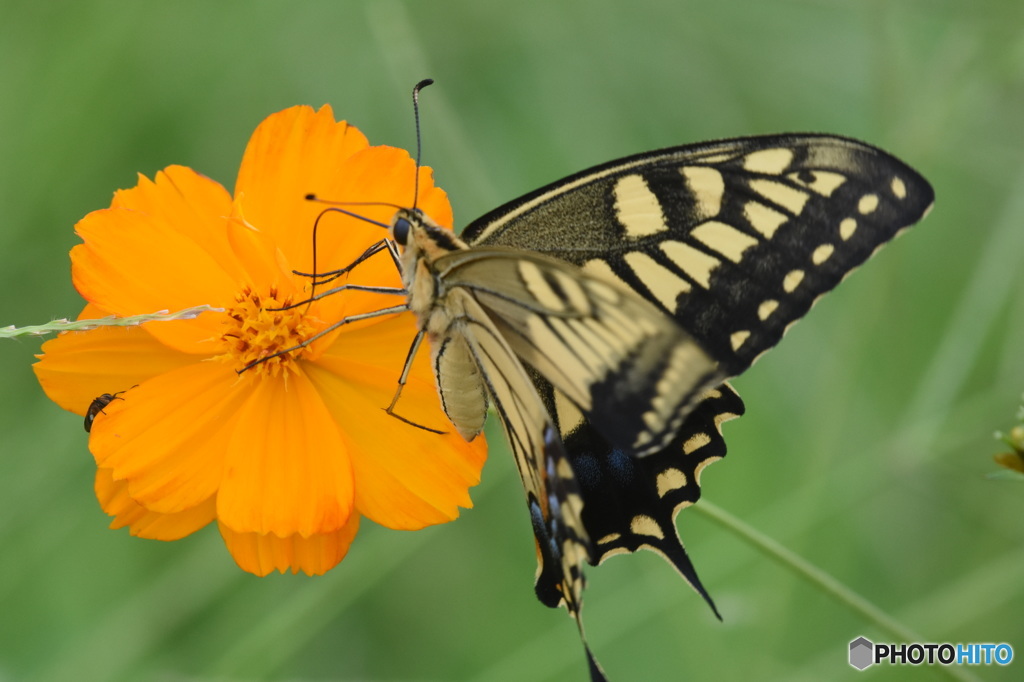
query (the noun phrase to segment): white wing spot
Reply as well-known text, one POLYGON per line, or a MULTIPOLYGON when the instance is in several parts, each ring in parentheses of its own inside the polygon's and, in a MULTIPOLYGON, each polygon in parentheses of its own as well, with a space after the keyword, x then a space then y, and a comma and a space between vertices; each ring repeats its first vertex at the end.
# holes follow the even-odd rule
POLYGON ((758 309, 758 315, 761 321, 767 320, 779 306, 779 301, 772 299, 768 299, 761 303, 758 309))
POLYGON ((893 194, 899 199, 904 199, 907 195, 907 190, 905 185, 901 178, 898 177, 894 177, 891 183, 891 189, 893 194))
POLYGON ((708 164, 718 164, 736 159, 735 154, 727 153, 720 153, 701 157, 701 161, 708 164))
POLYGON ((692 290, 690 283, 662 265, 646 253, 635 251, 625 254, 624 259, 629 266, 654 297, 661 303, 664 308, 673 313, 676 311, 678 295, 692 290))
POLYGON ((858 203, 858 210, 861 214, 866 215, 871 213, 876 210, 879 204, 879 197, 875 194, 867 194, 862 197, 858 203))
POLYGON ((577 407, 560 391, 554 391, 555 411, 558 418, 559 427, 565 432, 568 433, 584 422, 584 417, 577 407))
POLYGON ((709 221, 698 226, 693 230, 692 236, 707 246, 735 263, 739 263, 742 258, 743 252, 758 243, 757 239, 742 232, 729 224, 716 221, 709 221))
POLYGON ((613 327, 608 324, 604 324, 592 318, 584 318, 583 323, 589 332, 588 339, 597 352, 605 359, 605 363, 610 366, 618 362, 622 355, 628 353, 631 338, 625 338, 620 334, 621 330, 617 326, 613 327))
POLYGON ((643 515, 637 515, 631 520, 630 529, 634 534, 651 536, 660 539, 664 539, 664 535, 660 527, 654 519, 649 516, 643 515))
POLYGON ((566 306, 566 301, 556 292, 551 288, 542 271, 535 263, 527 260, 521 260, 518 265, 519 274, 525 286, 541 305, 553 311, 563 311, 566 306))
POLYGON ((599 280, 588 282, 588 288, 590 292, 610 303, 617 304, 620 300, 620 296, 614 286, 608 286, 603 278, 599 280))
POLYGON ((578 320, 553 317, 547 321, 553 329, 565 342, 575 355, 574 360, 578 361, 589 370, 590 376, 599 375, 607 365, 599 352, 594 349, 580 337, 589 330, 578 320))
POLYGON ((791 163, 794 155, 792 150, 784 148, 775 148, 756 151, 744 156, 743 163, 744 169, 751 172, 773 175, 780 175, 791 163))
POLYGON ((750 337, 751 333, 749 330, 741 330, 731 334, 730 339, 733 351, 737 351, 746 341, 750 337))
POLYGON ((787 221, 787 216, 763 204, 753 201, 748 201, 744 207, 744 216, 755 230, 769 239, 773 237, 778 228, 787 221))
POLYGON ((844 241, 849 240, 857 229, 857 223, 855 219, 851 217, 847 217, 841 221, 839 228, 841 237, 844 241))
POLYGON ((614 207, 618 220, 628 238, 637 238, 659 233, 668 229, 660 203, 641 175, 633 174, 624 176, 617 181, 614 187, 615 202, 614 207))
POLYGON ((845 182, 847 178, 841 174, 823 171, 815 171, 805 170, 785 175, 788 179, 809 189, 820 195, 827 197, 831 196, 834 191, 845 182))
POLYGON ((581 314, 587 315, 591 314, 591 303, 581 283, 567 273, 559 270, 554 270, 549 273, 549 277, 555 280, 556 284, 560 287, 562 294, 572 310, 576 311, 581 314))
POLYGON ((712 168, 703 166, 684 166, 679 169, 685 179, 687 186, 694 198, 701 220, 716 216, 720 211, 725 188, 724 180, 720 172, 712 168))
POLYGON ((812 256, 812 262, 816 265, 820 265, 830 258, 834 251, 834 246, 830 244, 822 244, 813 251, 812 256))
POLYGON ((686 413, 678 411, 682 399, 688 397, 692 387, 698 386, 707 375, 708 370, 715 366, 714 362, 693 339, 684 339, 672 348, 662 364, 662 372, 655 386, 654 397, 650 402, 651 409, 643 414, 642 418, 648 429, 640 431, 633 441, 633 447, 641 457, 649 445, 651 450, 665 447, 676 429, 681 425, 686 413), (666 431, 666 427, 670 427, 671 432, 666 431))
POLYGON ((698 432, 686 441, 683 445, 683 452, 687 455, 691 454, 700 448, 705 446, 711 442, 711 437, 707 434, 703 432, 698 432))
MULTIPOLYGON (((556 367, 568 377, 593 376, 592 370, 586 363, 594 359, 593 354, 584 359, 575 347, 583 343, 573 329, 568 327, 564 319, 552 316, 546 318, 539 315, 533 315, 526 320, 523 335, 535 343, 538 348, 543 348, 547 362, 556 367)), ((568 397, 584 410, 590 410, 592 396, 580 386, 566 385, 564 388, 568 397)))
POLYGON ((710 288, 710 275, 722 262, 710 255, 704 253, 689 245, 678 241, 668 240, 660 243, 660 248, 672 261, 678 267, 682 270, 692 279, 705 288, 710 288))
POLYGON ((785 276, 783 280, 783 288, 787 293, 791 293, 799 286, 805 275, 804 271, 799 269, 794 269, 785 276))
POLYGON ((773 203, 781 206, 795 215, 800 215, 810 195, 776 181, 764 179, 753 179, 749 181, 749 187, 773 203))
POLYGON ((581 268, 589 274, 604 281, 616 283, 621 286, 627 286, 604 259, 597 258, 587 261, 581 268))
POLYGON ((656 484, 659 497, 663 497, 673 491, 687 486, 687 478, 685 473, 675 468, 667 468, 656 476, 656 484))

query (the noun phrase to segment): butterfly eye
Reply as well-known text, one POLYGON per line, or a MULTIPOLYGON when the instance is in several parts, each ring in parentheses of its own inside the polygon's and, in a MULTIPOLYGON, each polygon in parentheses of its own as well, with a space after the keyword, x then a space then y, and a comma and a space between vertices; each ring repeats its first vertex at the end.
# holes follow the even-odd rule
POLYGON ((411 226, 408 220, 400 217, 395 220, 391 229, 393 239, 399 244, 403 246, 406 245, 411 226))

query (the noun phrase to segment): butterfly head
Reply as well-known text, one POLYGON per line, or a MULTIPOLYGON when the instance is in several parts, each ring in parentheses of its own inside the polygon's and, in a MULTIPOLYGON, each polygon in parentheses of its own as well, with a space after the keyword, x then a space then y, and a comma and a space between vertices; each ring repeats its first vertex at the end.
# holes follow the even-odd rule
POLYGON ((414 229, 414 224, 418 223, 425 217, 420 209, 413 208, 411 209, 399 209, 393 218, 389 229, 391 237, 396 243, 404 248, 408 245, 410 235, 414 229))
POLYGON ((401 208, 395 214, 389 228, 391 239, 402 248, 403 252, 432 261, 444 254, 468 248, 465 244, 455 236, 452 231, 440 226, 418 208, 401 208))

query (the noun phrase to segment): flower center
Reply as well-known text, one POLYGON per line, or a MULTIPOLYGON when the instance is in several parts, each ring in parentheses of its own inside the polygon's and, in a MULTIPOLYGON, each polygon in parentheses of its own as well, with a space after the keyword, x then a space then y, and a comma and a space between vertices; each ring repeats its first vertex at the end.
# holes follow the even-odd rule
POLYGON ((277 376, 286 372, 298 372, 295 361, 306 353, 307 347, 296 347, 313 334, 315 327, 304 316, 305 305, 285 310, 278 310, 292 304, 292 296, 280 298, 276 288, 272 286, 267 297, 262 297, 247 287, 235 297, 237 304, 228 309, 225 320, 228 330, 220 337, 224 344, 224 352, 216 357, 228 361, 238 369, 248 367, 246 373, 253 372, 261 376, 277 376))

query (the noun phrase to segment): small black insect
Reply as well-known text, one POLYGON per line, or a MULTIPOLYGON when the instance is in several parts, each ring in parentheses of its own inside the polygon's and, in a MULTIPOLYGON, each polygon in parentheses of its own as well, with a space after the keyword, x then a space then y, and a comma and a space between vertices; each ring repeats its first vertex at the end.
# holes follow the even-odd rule
POLYGON ((104 413, 104 408, 116 399, 124 400, 118 397, 126 391, 121 391, 113 394, 105 393, 94 399, 87 410, 84 420, 84 428, 86 432, 90 432, 95 418, 99 413, 104 413))

